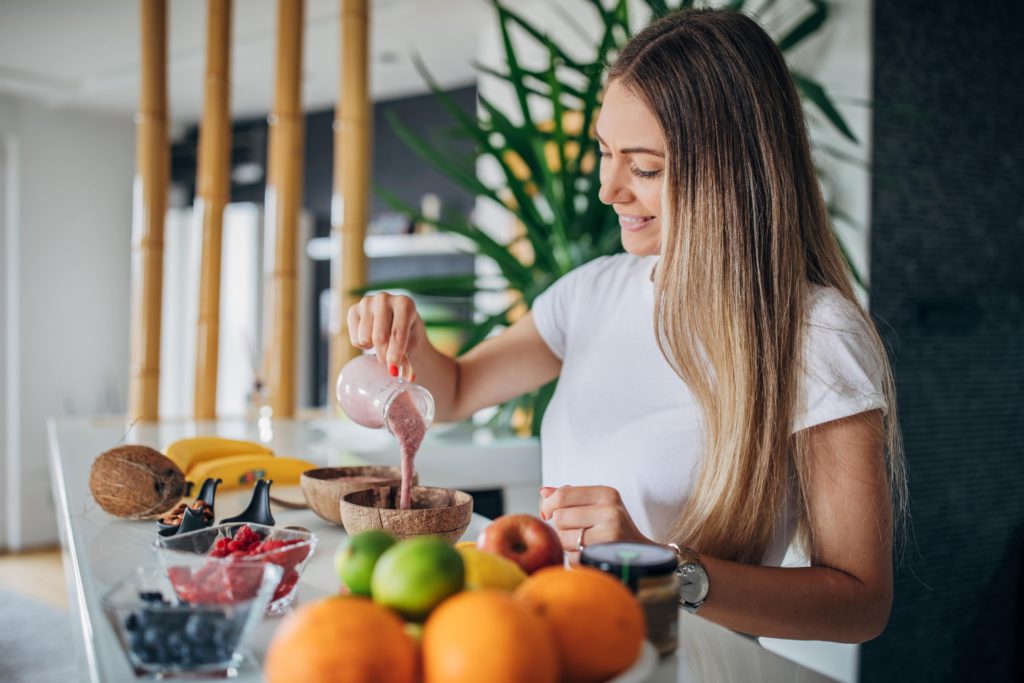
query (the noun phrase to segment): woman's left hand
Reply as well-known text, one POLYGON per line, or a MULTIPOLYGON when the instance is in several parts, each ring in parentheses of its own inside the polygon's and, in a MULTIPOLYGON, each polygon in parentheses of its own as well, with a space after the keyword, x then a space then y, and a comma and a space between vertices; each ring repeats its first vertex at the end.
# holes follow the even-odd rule
POLYGON ((652 542, 640 533, 626 509, 617 490, 606 486, 563 486, 558 488, 542 487, 540 492, 543 499, 540 510, 542 518, 551 521, 560 538, 571 563, 578 563, 578 550, 581 539, 584 546, 617 541, 652 542))

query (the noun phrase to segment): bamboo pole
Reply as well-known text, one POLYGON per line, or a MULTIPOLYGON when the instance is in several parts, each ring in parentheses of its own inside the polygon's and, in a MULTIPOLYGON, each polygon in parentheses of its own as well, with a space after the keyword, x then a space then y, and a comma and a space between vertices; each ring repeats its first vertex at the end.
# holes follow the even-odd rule
POLYGON ((137 169, 133 191, 132 259, 131 270, 131 324, 129 410, 131 420, 149 421, 158 419, 164 223, 169 175, 169 156, 166 65, 167 59, 167 0, 140 0, 141 34, 141 71, 139 108, 136 116, 137 150, 137 169))
POLYGON ((341 61, 339 95, 335 110, 334 139, 334 191, 332 199, 332 233, 337 250, 332 261, 332 305, 336 307, 331 317, 329 387, 345 362, 357 354, 358 350, 350 345, 346 312, 359 298, 351 292, 365 284, 367 269, 364 244, 369 211, 369 182, 371 175, 372 120, 369 96, 368 47, 368 0, 341 0, 341 61))
POLYGON ((229 199, 229 185, 231 130, 229 99, 230 81, 231 0, 207 0, 207 58, 203 116, 199 140, 196 211, 201 218, 203 227, 199 301, 197 326, 194 410, 196 419, 212 419, 216 417, 221 274, 221 251, 224 208, 229 199))
POLYGON ((275 418, 294 416, 295 397, 297 265, 297 228, 302 196, 303 124, 300 98, 303 15, 304 0, 278 0, 278 34, 274 107, 269 119, 268 177, 265 203, 268 233, 265 241, 273 250, 269 263, 273 263, 268 296, 270 307, 269 331, 265 353, 270 404, 275 418))

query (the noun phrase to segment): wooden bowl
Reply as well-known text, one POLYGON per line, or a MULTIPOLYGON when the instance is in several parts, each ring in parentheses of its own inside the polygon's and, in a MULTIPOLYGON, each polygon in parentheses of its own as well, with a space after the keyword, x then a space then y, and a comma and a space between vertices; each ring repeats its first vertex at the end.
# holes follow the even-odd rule
POLYGON ((460 538, 470 523, 473 506, 472 497, 467 493, 457 490, 429 487, 413 487, 412 492, 412 508, 407 510, 398 509, 401 486, 388 486, 367 489, 347 494, 341 500, 341 515, 346 532, 351 535, 370 529, 382 529, 401 539, 427 535, 440 536, 452 544, 460 538))
MULTIPOLYGON (((309 470, 301 474, 300 479, 301 490, 308 505, 319 517, 334 524, 341 525, 340 505, 343 495, 375 486, 399 486, 401 482, 400 468, 388 466, 349 466, 347 467, 321 468, 309 470)), ((414 486, 418 480, 414 473, 414 486)))

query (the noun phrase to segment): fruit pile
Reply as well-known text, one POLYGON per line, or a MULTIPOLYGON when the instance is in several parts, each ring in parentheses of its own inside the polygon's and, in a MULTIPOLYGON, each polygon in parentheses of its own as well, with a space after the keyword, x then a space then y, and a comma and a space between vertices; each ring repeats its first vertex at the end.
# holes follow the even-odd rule
POLYGON ((129 651, 142 665, 149 667, 174 667, 182 669, 192 669, 205 666, 223 666, 231 662, 245 620, 236 616, 236 609, 229 607, 188 607, 187 603, 172 605, 158 592, 143 592, 138 594, 145 606, 128 614, 123 623, 129 651))
POLYGON ((565 569, 558 535, 545 523, 529 515, 512 515, 496 519, 475 543, 463 543, 453 548, 439 538, 423 537, 399 541, 380 531, 368 531, 345 540, 335 558, 345 595, 308 604, 286 618, 274 635, 263 667, 268 683, 343 681, 347 683, 457 683, 483 681, 498 683, 601 683, 623 672, 637 660, 646 633, 642 609, 630 591, 611 576, 591 568, 565 569))
POLYGON ((272 598, 272 603, 286 596, 294 589, 299 577, 298 567, 306 558, 309 552, 309 546, 298 539, 277 539, 265 540, 247 525, 243 525, 235 533, 234 538, 220 537, 208 555, 213 560, 195 571, 183 566, 169 568, 168 575, 175 589, 181 598, 193 602, 221 604, 232 603, 254 597, 258 591, 262 574, 244 569, 244 565, 233 564, 239 562, 250 563, 254 560, 276 564, 282 567, 283 573, 272 598))
POLYGON ((280 485, 297 485, 302 472, 315 468, 314 464, 298 459, 286 457, 275 457, 273 451, 260 443, 204 436, 184 439, 171 443, 166 450, 166 457, 177 465, 187 480, 199 484, 209 478, 222 479, 224 488, 229 489, 249 486, 260 479, 269 479, 280 485))

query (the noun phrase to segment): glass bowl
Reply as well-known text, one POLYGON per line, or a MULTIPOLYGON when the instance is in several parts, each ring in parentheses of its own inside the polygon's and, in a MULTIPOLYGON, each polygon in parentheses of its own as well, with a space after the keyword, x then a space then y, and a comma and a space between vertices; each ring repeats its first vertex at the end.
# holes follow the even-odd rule
POLYGON ((149 675, 161 678, 201 675, 234 677, 243 658, 239 649, 254 625, 260 620, 284 571, 278 565, 249 563, 235 568, 235 581, 253 587, 246 597, 221 596, 218 602, 196 602, 184 599, 176 590, 171 577, 180 567, 140 567, 120 581, 101 598, 101 607, 112 626, 120 644, 137 675, 149 675))
POLYGON ((251 591, 253 587, 235 580, 231 567, 248 564, 274 564, 281 568, 282 572, 266 610, 268 614, 280 614, 289 611, 295 596, 299 578, 316 548, 317 536, 309 531, 296 528, 279 528, 249 523, 228 523, 165 538, 158 538, 153 544, 162 565, 175 568, 171 578, 179 595, 191 600, 208 601, 211 595, 221 592, 240 597, 251 591))

